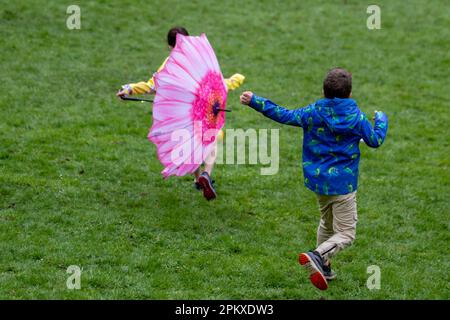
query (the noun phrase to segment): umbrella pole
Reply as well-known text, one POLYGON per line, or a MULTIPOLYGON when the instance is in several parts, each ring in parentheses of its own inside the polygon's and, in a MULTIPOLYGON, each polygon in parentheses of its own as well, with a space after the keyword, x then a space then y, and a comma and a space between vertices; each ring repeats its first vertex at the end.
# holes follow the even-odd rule
POLYGON ((220 107, 220 103, 219 102, 215 102, 212 107, 212 110, 215 116, 217 116, 220 111, 227 112, 231 112, 231 110, 227 109, 218 108, 220 107))

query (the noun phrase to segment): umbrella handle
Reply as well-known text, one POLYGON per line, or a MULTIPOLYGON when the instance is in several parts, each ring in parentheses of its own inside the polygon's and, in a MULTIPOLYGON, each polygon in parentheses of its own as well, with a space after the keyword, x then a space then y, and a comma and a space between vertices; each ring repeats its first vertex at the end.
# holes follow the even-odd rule
POLYGON ((151 102, 152 104, 153 100, 140 98, 134 98, 127 96, 121 96, 119 97, 123 100, 133 101, 144 102, 151 102))
POLYGON ((216 109, 217 111, 230 112, 233 110, 225 109, 218 109, 220 108, 216 109))

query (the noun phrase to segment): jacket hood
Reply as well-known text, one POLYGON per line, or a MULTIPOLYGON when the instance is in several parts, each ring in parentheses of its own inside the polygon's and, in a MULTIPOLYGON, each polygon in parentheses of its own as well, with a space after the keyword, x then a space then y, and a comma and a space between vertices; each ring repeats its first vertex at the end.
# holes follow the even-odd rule
POLYGON ((347 132, 352 130, 357 124, 359 120, 361 112, 358 107, 355 100, 348 98, 344 99, 338 98, 328 99, 330 98, 324 98, 316 102, 316 110, 318 114, 324 121, 331 131, 341 133, 347 132))

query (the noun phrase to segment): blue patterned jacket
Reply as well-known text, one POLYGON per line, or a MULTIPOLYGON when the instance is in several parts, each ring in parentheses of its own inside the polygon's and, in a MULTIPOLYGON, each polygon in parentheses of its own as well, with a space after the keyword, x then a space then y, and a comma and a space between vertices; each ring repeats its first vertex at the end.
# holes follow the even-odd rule
POLYGON ((369 147, 378 148, 384 141, 388 127, 387 116, 382 112, 376 112, 374 127, 357 105, 353 99, 344 99, 336 98, 332 99, 324 98, 303 108, 289 110, 274 103, 267 99, 253 95, 249 106, 275 121, 285 124, 302 127, 304 132, 303 145, 303 160, 304 182, 306 187, 318 194, 327 195, 342 195, 356 191, 357 185, 360 155, 359 143, 362 138, 369 147))

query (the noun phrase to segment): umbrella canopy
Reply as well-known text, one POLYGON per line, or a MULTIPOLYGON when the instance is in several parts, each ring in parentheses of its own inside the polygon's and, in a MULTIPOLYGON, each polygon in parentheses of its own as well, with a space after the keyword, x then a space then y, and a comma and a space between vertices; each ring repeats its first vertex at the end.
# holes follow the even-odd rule
POLYGON ((215 54, 205 34, 198 37, 177 34, 176 46, 172 51, 163 69, 155 75, 156 94, 153 107, 153 124, 148 137, 157 147, 158 158, 165 168, 162 172, 164 178, 173 175, 182 176, 195 171, 203 162, 212 149, 218 133, 225 123, 225 112, 227 89, 215 54))

